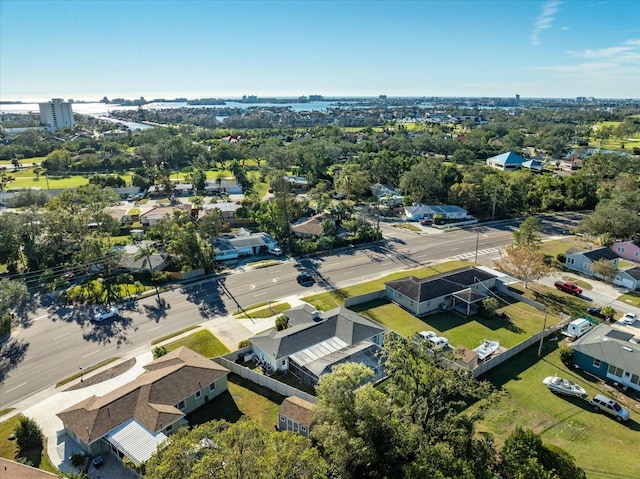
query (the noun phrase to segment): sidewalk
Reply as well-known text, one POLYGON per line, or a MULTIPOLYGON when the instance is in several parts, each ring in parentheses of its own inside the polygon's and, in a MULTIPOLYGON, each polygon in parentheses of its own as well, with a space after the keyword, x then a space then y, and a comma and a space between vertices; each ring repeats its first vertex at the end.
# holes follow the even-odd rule
MULTIPOLYGON (((85 380, 102 373, 128 360, 135 358, 135 363, 131 368, 115 377, 84 387, 68 390, 73 386, 77 386, 82 382, 77 379, 57 389, 53 386, 16 404, 14 410, 0 418, 0 422, 20 413, 33 419, 40 425, 47 442, 47 453, 53 465, 65 474, 74 470, 68 461, 72 452, 79 452, 80 448, 76 446, 73 440, 64 434, 62 422, 56 414, 93 395, 103 396, 135 379, 145 371, 143 366, 153 361, 152 346, 144 346, 117 361, 85 375, 85 380)), ((239 342, 273 327, 275 316, 263 318, 236 317, 229 315, 207 320, 200 324, 200 329, 207 329, 231 350, 237 349, 239 342)), ((292 308, 304 304, 297 295, 278 300, 278 303, 288 303, 292 308)), ((169 343, 190 335, 199 329, 194 329, 168 339, 162 343, 169 343)))

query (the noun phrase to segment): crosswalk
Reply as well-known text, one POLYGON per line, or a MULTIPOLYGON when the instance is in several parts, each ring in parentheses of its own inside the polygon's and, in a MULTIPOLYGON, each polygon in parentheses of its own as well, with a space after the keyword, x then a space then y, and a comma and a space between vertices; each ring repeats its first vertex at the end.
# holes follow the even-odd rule
MULTIPOLYGON (((472 259, 476 257, 476 252, 474 251, 458 255, 452 256, 449 258, 459 260, 468 259, 472 259)), ((479 256, 489 254, 499 253, 501 248, 495 247, 490 248, 478 250, 477 255, 479 256)))

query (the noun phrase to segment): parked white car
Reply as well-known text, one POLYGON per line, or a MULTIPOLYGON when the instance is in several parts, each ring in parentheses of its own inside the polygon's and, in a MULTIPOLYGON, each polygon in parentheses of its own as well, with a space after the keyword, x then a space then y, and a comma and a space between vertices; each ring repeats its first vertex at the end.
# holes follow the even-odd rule
POLYGON ((101 310, 94 314, 93 321, 96 322, 100 322, 113 317, 117 316, 119 313, 119 308, 118 308, 114 306, 108 309, 101 310))
POLYGON ((637 314, 631 313, 625 313, 622 319, 623 322, 628 325, 632 325, 638 319, 637 314))

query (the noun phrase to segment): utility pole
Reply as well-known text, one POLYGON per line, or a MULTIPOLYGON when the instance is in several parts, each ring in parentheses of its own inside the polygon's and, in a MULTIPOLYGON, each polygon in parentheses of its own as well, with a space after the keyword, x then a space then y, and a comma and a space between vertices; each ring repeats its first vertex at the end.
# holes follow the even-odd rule
POLYGON ((546 309, 545 311, 544 319, 543 323, 543 327, 541 333, 540 341, 538 351, 538 355, 539 359, 541 357, 543 342, 544 336, 544 332, 546 328, 547 314, 546 309))
POLYGON ((476 243, 475 252, 475 256, 474 263, 478 264, 477 263, 478 253, 479 243, 479 239, 480 229, 478 226, 477 230, 476 243))
POLYGON ((498 185, 496 185, 494 191, 493 203, 492 208, 492 222, 495 218, 495 213, 497 197, 498 189, 498 185))

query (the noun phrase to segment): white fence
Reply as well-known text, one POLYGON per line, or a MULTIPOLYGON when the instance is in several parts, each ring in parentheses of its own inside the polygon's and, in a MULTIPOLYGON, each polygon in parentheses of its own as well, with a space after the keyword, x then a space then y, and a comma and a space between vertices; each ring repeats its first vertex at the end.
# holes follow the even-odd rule
POLYGON ((373 292, 367 293, 347 298, 345 298, 344 302, 344 306, 348 308, 359 304, 371 301, 385 297, 385 289, 381 289, 383 290, 378 290, 373 292))
POLYGON ((563 314, 563 320, 559 323, 535 334, 515 346, 500 354, 488 360, 484 361, 473 370, 474 377, 478 377, 511 358, 525 349, 537 343, 539 343, 541 336, 545 338, 566 326, 571 318, 563 314))
POLYGON ((317 402, 317 398, 294 387, 286 384, 264 375, 255 372, 250 369, 240 365, 223 357, 217 357, 212 360, 225 367, 234 373, 259 385, 267 388, 275 392, 285 396, 295 396, 315 404, 317 402))

